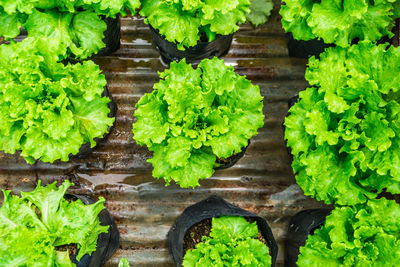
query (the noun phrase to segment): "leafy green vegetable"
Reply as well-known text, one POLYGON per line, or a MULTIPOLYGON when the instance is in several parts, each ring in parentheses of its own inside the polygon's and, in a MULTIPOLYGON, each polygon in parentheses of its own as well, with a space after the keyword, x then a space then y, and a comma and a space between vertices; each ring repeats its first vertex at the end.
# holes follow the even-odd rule
POLYGON ((120 261, 119 265, 117 266, 120 267, 128 267, 130 266, 129 263, 128 259, 124 258, 123 257, 120 261))
POLYGON ((21 2, 12 0, 2 0, 0 3, 0 35, 10 40, 20 34, 20 29, 22 26, 28 31, 28 36, 37 38, 44 37, 49 37, 56 40, 54 50, 62 59, 66 58, 70 55, 74 55, 78 58, 85 59, 96 53, 106 45, 103 42, 106 23, 101 19, 104 17, 111 17, 115 18, 118 14, 125 15, 127 14, 126 10, 130 10, 132 14, 135 14, 135 10, 140 7, 140 0, 113 0, 109 1, 101 0, 63 0, 59 1, 49 0, 30 0, 21 2))
POLYGON ((2 111, 0 115, 0 150, 13 154, 19 150, 28 163, 34 164, 36 158, 51 163, 56 160, 69 161, 69 154, 77 154, 83 144, 90 142, 92 147, 96 144, 93 138, 102 138, 115 119, 107 117, 110 111, 107 105, 110 101, 108 97, 101 97, 106 81, 98 66, 91 61, 87 61, 76 65, 57 63, 57 55, 53 53, 52 47, 57 43, 54 39, 35 39, 27 38, 23 42, 0 46, 0 107, 2 111))
POLYGON ((262 25, 263 24, 267 22, 272 10, 274 6, 274 3, 270 0, 251 0, 250 12, 247 16, 247 20, 249 21, 256 26, 262 25))
POLYGON ((97 14, 115 18, 117 14, 126 15, 128 9, 133 15, 140 6, 140 0, 56 0, 26 0, 22 1, 8 0, 1 0, 0 5, 8 14, 19 13, 30 14, 38 9, 43 10, 47 10, 56 9, 61 12, 75 13, 84 10, 94 11, 97 14))
POLYGON ((136 10, 141 6, 140 0, 86 0, 82 1, 68 0, 63 1, 70 2, 74 2, 75 8, 77 11, 80 7, 86 10, 93 10, 97 14, 115 18, 119 13, 123 16, 127 16, 127 9, 132 15, 136 14, 136 10))
POLYGON ((325 225, 318 229, 313 234, 309 236, 304 247, 300 247, 300 254, 297 263, 300 267, 305 266, 327 267, 346 266, 369 266, 373 267, 388 266, 397 266, 400 259, 400 241, 399 237, 400 225, 400 206, 394 201, 383 199, 369 200, 367 203, 353 207, 336 207, 326 219, 325 225))
POLYGON ((73 54, 77 57, 82 58, 86 58, 92 55, 94 51, 98 51, 106 45, 103 43, 104 33, 107 28, 106 23, 100 19, 98 15, 91 11, 80 12, 75 15, 71 13, 62 13, 55 10, 51 10, 46 12, 41 12, 37 10, 34 10, 27 20, 24 26, 28 32, 30 37, 35 38, 48 37, 53 39, 54 51, 59 55, 68 55, 73 54))
POLYGON ((54 183, 42 188, 40 180, 35 190, 29 193, 21 192, 22 197, 11 195, 9 191, 3 190, 4 198, 3 204, 0 208, 0 249, 0 261, 3 266, 58 266, 65 267, 76 266, 71 261, 67 252, 56 251, 56 247, 76 243, 79 250, 77 257, 78 262, 86 254, 90 254, 96 250, 98 235, 107 232, 109 226, 101 226, 98 215, 104 208, 104 198, 100 198, 94 205, 86 205, 79 200, 69 202, 64 197, 67 190, 73 184, 66 180, 58 189, 54 183))
POLYGON ((323 39, 325 43, 333 43, 344 48, 350 46, 353 40, 357 39, 361 40, 377 41, 382 37, 387 35, 392 36, 391 30, 394 25, 394 5, 395 0, 382 0, 378 1, 360 0, 349 0, 339 1, 323 0, 319 1, 315 0, 285 0, 286 5, 282 5, 280 12, 282 16, 282 25, 287 32, 292 32, 294 38, 300 40, 323 39))
POLYGON ((216 34, 227 35, 234 33, 239 29, 238 23, 244 23, 246 20, 246 16, 250 11, 250 0, 228 0, 218 1, 196 0, 167 0, 163 1, 157 0, 142 0, 142 7, 140 14, 146 18, 145 22, 149 24, 156 29, 169 41, 177 44, 179 50, 185 50, 186 47, 191 47, 196 45, 203 34, 207 35, 210 42, 215 39, 216 34))
POLYGON ((218 218, 213 218, 210 236, 203 236, 202 242, 197 244, 195 249, 189 250, 185 254, 183 262, 183 267, 212 266, 257 266, 264 267, 271 266, 271 257, 269 253, 269 248, 259 240, 255 239, 258 235, 258 227, 256 222, 250 223, 246 221, 243 217, 231 217, 225 216, 218 218))
POLYGON ((8 14, 0 7, 0 37, 2 36, 7 39, 16 37, 20 33, 20 29, 22 26, 22 21, 24 21, 25 20, 21 17, 15 14, 10 15, 8 14))
POLYGON ((168 185, 172 179, 183 188, 199 186, 199 179, 208 178, 213 174, 216 163, 216 158, 227 158, 239 152, 248 145, 248 140, 257 134, 257 129, 263 126, 263 105, 259 87, 253 85, 245 77, 235 74, 233 66, 227 67, 222 59, 203 60, 196 70, 184 60, 179 63, 172 63, 170 69, 160 73, 161 81, 154 85, 154 91, 143 96, 137 104, 135 115, 138 121, 133 124, 134 138, 139 145, 147 145, 150 151, 154 151, 154 157, 148 161, 154 165, 153 176, 157 178, 164 178, 168 185))
POLYGON ((400 18, 400 0, 396 0, 398 1, 394 2, 393 11, 394 13, 394 17, 397 18, 395 19, 400 18))
POLYGON ((374 198, 385 189, 392 193, 400 193, 400 93, 400 78, 396 73, 400 66, 400 49, 383 45, 376 46, 368 42, 363 42, 348 49, 338 48, 329 48, 322 54, 320 60, 311 57, 306 75, 311 87, 300 93, 300 100, 289 110, 290 114, 285 121, 285 137, 294 157, 292 166, 298 183, 305 193, 327 203, 335 202, 341 205, 348 205, 365 202, 369 198, 374 198))

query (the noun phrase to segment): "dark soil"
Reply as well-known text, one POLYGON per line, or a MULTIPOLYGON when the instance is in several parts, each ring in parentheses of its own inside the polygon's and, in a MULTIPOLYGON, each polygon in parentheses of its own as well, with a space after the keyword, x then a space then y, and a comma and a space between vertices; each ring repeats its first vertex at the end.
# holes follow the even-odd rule
MULTIPOLYGON (((202 242, 202 237, 204 236, 208 236, 210 235, 212 219, 206 219, 197 224, 193 226, 186 232, 183 243, 183 250, 184 256, 188 250, 194 249, 197 244, 201 242, 202 242)), ((264 238, 259 228, 259 231, 258 236, 254 239, 258 239, 268 247, 269 247, 267 240, 264 238)), ((251 223, 255 221, 255 219, 250 218, 246 218, 247 221, 251 223)))
POLYGON ((197 244, 201 242, 202 242, 202 237, 205 236, 209 236, 211 229, 211 219, 206 219, 197 224, 196 224, 189 229, 186 233, 184 238, 183 247, 183 251, 185 255, 188 249, 189 250, 194 249, 197 244))
POLYGON ((69 256, 72 260, 73 256, 77 255, 78 251, 77 245, 75 244, 70 244, 68 245, 67 245, 56 247, 56 250, 59 251, 67 251, 69 252, 69 256))

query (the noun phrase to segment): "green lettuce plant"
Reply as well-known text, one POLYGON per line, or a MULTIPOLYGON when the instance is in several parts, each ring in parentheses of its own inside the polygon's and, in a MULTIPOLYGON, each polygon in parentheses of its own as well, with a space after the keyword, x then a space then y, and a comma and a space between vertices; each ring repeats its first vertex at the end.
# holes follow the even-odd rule
POLYGON ((325 43, 333 43, 344 48, 350 46, 353 40, 361 40, 376 41, 385 36, 393 37, 393 33, 390 32, 394 24, 395 17, 399 15, 395 8, 398 3, 394 4, 396 0, 382 0, 378 1, 364 0, 347 0, 339 1, 323 0, 319 1, 315 0, 284 0, 286 4, 281 7, 280 13, 282 16, 282 24, 285 30, 292 33, 295 39, 300 40, 323 39, 325 43))
POLYGON ((119 261, 118 267, 130 267, 130 266, 129 262, 127 258, 121 258, 120 263, 119 261))
POLYGON ((366 203, 350 207, 336 207, 326 219, 325 224, 308 237, 305 246, 300 248, 300 253, 297 263, 299 267, 308 266, 325 267, 348 266, 369 266, 373 267, 390 266, 397 266, 400 260, 400 240, 399 236, 400 228, 400 206, 394 200, 380 199, 370 200, 366 203))
POLYGON ((227 67, 222 59, 203 60, 196 70, 184 60, 179 63, 172 63, 170 69, 160 73, 161 81, 154 85, 154 91, 143 96, 137 104, 135 114, 137 122, 133 124, 134 138, 139 145, 147 145, 148 149, 154 152, 154 157, 148 161, 153 164, 153 176, 157 178, 164 178, 168 185, 172 179, 183 188, 199 186, 199 180, 212 176, 217 158, 227 158, 238 153, 248 145, 249 139, 257 134, 257 129, 263 126, 264 121, 262 97, 258 86, 254 85, 244 77, 235 73, 232 66, 227 67))
POLYGON ((81 200, 67 201, 64 196, 68 188, 73 184, 66 180, 59 188, 55 183, 43 187, 40 180, 35 190, 31 192, 21 192, 22 197, 11 195, 10 191, 3 190, 4 201, 0 209, 0 262, 2 266, 56 266, 65 267, 76 266, 71 262, 68 251, 57 251, 57 247, 65 245, 76 244, 79 251, 77 255, 78 262, 85 254, 91 255, 96 249, 98 236, 108 231, 108 226, 101 226, 98 215, 104 208, 104 198, 100 198, 94 205, 85 205, 81 200))
POLYGON ((258 227, 256 222, 250 223, 242 217, 236 217, 224 216, 212 219, 212 227, 209 236, 203 236, 202 241, 196 245, 195 249, 189 250, 185 254, 183 262, 183 267, 208 266, 252 266, 267 267, 271 266, 271 257, 269 253, 269 247, 256 238, 259 234, 258 227))
POLYGON ((93 138, 102 138, 104 134, 108 132, 108 128, 113 125, 114 119, 107 116, 110 112, 108 105, 110 99, 102 96, 106 82, 105 78, 98 66, 91 61, 73 65, 69 64, 65 65, 57 62, 58 57, 51 48, 52 39, 35 39, 27 38, 23 42, 0 46, 0 151, 13 154, 17 151, 21 151, 21 155, 28 163, 32 164, 38 159, 44 162, 52 162, 56 160, 69 161, 69 154, 77 154, 82 145, 89 142, 93 148, 97 142, 93 138))
POLYGON ((251 0, 250 11, 250 12, 247 16, 247 20, 257 27, 258 26, 266 23, 268 20, 271 14, 271 12, 274 6, 274 4, 272 0, 251 0))
POLYGON ((167 40, 177 44, 179 50, 183 50, 187 47, 195 46, 204 34, 208 37, 209 42, 213 41, 217 34, 224 35, 228 35, 236 32, 239 28, 238 24, 246 22, 246 16, 250 11, 250 0, 209 1, 203 0, 141 0, 142 8, 140 14, 146 18, 145 22, 149 24, 158 31, 167 40))
POLYGON ((0 36, 10 39, 15 37, 20 34, 20 28, 23 27, 27 30, 29 37, 48 37, 52 38, 56 41, 53 48, 55 53, 59 54, 61 58, 65 58, 71 54, 82 59, 86 58, 97 52, 105 46, 103 40, 105 31, 107 27, 101 17, 110 17, 115 18, 117 14, 126 15, 126 10, 130 10, 131 13, 135 14, 135 10, 140 7, 140 0, 113 0, 109 1, 103 0, 63 0, 59 1, 49 0, 28 0, 23 2, 12 0, 0 0, 0 36))
POLYGON ((306 74, 306 78, 312 87, 300 92, 300 99, 290 110, 285 122, 285 137, 294 157, 292 166, 295 173, 297 182, 306 194, 328 203, 336 202, 341 205, 349 205, 364 202, 369 198, 374 198, 384 190, 396 194, 400 192, 400 77, 397 73, 400 68, 400 48, 390 47, 386 44, 377 46, 367 41, 346 49, 338 47, 326 49, 319 60, 311 57, 306 74))
POLYGON ((393 9, 394 15, 394 16, 396 19, 400 18, 400 1, 398 0, 395 2, 394 3, 393 9))

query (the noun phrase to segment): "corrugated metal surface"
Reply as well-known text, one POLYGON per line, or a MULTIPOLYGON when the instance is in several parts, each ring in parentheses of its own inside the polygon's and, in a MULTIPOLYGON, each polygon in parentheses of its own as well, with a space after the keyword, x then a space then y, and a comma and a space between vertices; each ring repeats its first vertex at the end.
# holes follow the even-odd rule
POLYGON ((0 187, 16 191, 33 189, 38 179, 42 179, 46 183, 67 178, 76 183, 73 192, 106 197, 107 206, 117 222, 121 235, 121 247, 106 266, 116 266, 120 257, 127 257, 133 266, 174 266, 166 246, 166 234, 173 222, 186 207, 211 195, 216 194, 237 205, 267 219, 280 246, 278 266, 283 264, 283 242, 289 218, 302 209, 322 206, 318 202, 306 197, 295 183, 290 166, 290 160, 283 141, 281 124, 287 111, 287 100, 307 85, 304 80, 305 60, 289 58, 286 46, 286 38, 275 10, 275 14, 267 24, 255 30, 251 25, 245 25, 235 34, 233 46, 226 58, 226 63, 234 65, 238 73, 245 75, 261 88, 264 99, 266 117, 264 126, 253 140, 244 157, 234 167, 216 172, 212 178, 202 181, 200 187, 194 190, 180 189, 176 186, 164 187, 163 182, 154 180, 151 175, 151 165, 145 162, 150 155, 146 147, 139 147, 132 138, 131 127, 133 120, 134 105, 143 94, 152 90, 152 85, 158 81, 157 71, 161 71, 165 68, 160 61, 158 53, 152 45, 149 28, 138 18, 126 18, 122 20, 122 45, 120 50, 112 56, 96 58, 107 77, 109 88, 118 106, 116 126, 108 138, 97 147, 93 153, 84 159, 73 160, 68 163, 45 164, 41 163, 31 166, 15 155, 0 154, 0 187))

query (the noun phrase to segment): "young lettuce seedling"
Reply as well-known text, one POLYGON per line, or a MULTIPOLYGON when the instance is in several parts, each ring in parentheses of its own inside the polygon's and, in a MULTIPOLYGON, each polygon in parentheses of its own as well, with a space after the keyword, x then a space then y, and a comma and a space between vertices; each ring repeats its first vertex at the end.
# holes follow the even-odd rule
POLYGON ((305 246, 300 248, 300 253, 297 263, 299 267, 306 267, 310 266, 323 267, 350 266, 370 266, 374 267, 387 266, 397 266, 400 259, 400 241, 399 237, 400 227, 400 206, 395 201, 382 198, 367 201, 367 203, 354 206, 340 207, 336 207, 326 219, 325 224, 308 237, 305 246))
POLYGON ((211 231, 209 236, 203 236, 202 241, 196 245, 195 249, 189 250, 185 254, 183 262, 183 267, 208 266, 250 266, 271 267, 271 258, 268 246, 256 238, 259 234, 258 227, 256 222, 250 223, 243 217, 236 217, 224 216, 217 218, 213 218, 211 231))
POLYGON ((98 215, 104 208, 104 198, 100 198, 95 204, 87 205, 80 200, 72 201, 67 201, 64 197, 68 188, 73 184, 66 180, 59 188, 55 183, 43 187, 40 180, 35 190, 31 192, 21 192, 22 197, 11 195, 10 191, 3 190, 4 201, 0 209, 0 262, 2 266, 52 266, 71 267, 76 265, 71 262, 68 251, 62 251, 56 248, 62 246, 76 244, 79 251, 75 258, 79 261, 86 254, 92 254, 96 249, 99 234, 108 232, 109 226, 101 226, 98 215))

